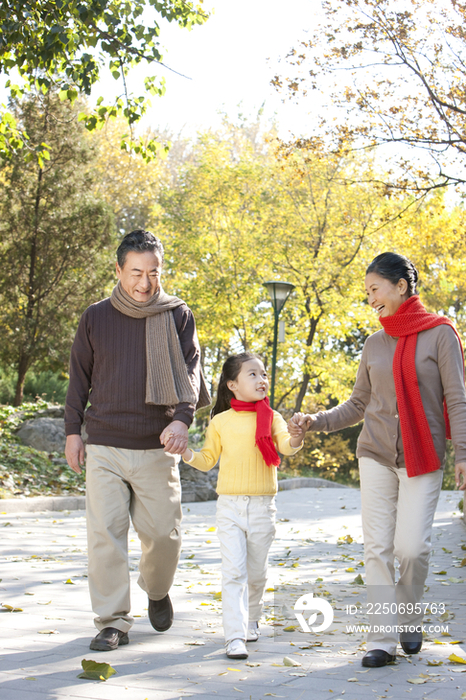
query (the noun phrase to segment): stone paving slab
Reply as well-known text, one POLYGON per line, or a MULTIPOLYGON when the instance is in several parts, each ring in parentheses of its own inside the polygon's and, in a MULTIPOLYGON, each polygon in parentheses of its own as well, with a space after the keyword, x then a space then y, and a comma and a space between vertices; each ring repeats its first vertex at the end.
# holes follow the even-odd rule
POLYGON ((433 538, 434 551, 424 600, 445 604, 446 615, 429 614, 428 619, 439 631, 427 635, 420 655, 407 658, 400 649, 396 664, 379 669, 364 669, 359 662, 364 652, 364 634, 348 626, 363 623, 364 586, 353 582, 358 575, 364 576, 359 490, 302 488, 280 492, 277 497, 278 517, 277 536, 271 550, 269 579, 261 638, 249 647, 248 661, 230 661, 224 654, 221 618, 219 550, 215 532, 215 501, 184 504, 183 546, 178 573, 171 593, 176 615, 173 627, 164 634, 155 633, 147 619, 147 598, 136 584, 140 542, 131 528, 129 540, 134 621, 129 645, 107 654, 89 651, 89 642, 95 633, 87 590, 85 515, 82 511, 10 514, 0 515, 2 554, 0 573, 0 604, 20 608, 23 612, 0 612, 0 700, 62 700, 66 699, 113 700, 177 700, 181 698, 238 698, 258 700, 275 697, 293 700, 365 700, 369 698, 425 698, 431 700, 458 700, 466 691, 466 665, 447 660, 453 652, 466 660, 466 602, 465 589, 466 529, 458 509, 459 492, 442 492, 436 516, 433 538), (292 608, 303 591, 328 599, 334 610, 334 621, 327 631, 316 634, 302 632, 292 608), (118 672, 106 682, 77 679, 83 658, 110 663, 118 672), (284 656, 293 659, 299 666, 283 666, 284 656), (347 606, 357 604, 358 614, 350 615, 347 606), (450 637, 440 631, 446 625, 450 637))

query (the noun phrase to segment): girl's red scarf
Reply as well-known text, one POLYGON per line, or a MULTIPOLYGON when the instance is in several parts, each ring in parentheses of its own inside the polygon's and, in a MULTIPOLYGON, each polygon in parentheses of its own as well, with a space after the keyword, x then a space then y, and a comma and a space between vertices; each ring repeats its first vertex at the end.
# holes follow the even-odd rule
MULTIPOLYGON (((427 311, 416 294, 406 300, 393 315, 379 319, 388 335, 399 338, 397 344, 393 361, 393 372, 398 406, 407 473, 409 477, 436 471, 442 464, 436 452, 428 423, 423 406, 415 366, 415 355, 418 333, 442 324, 451 326, 458 338, 461 347, 461 340, 453 324, 448 318, 427 311)), ((444 399, 444 412, 447 438, 451 439, 450 427, 446 403, 444 399)))
POLYGON ((271 431, 273 419, 273 410, 270 408, 268 397, 256 402, 245 402, 232 398, 230 407, 236 411, 256 411, 256 426, 255 443, 262 455, 268 467, 279 466, 280 459, 272 439, 271 431))

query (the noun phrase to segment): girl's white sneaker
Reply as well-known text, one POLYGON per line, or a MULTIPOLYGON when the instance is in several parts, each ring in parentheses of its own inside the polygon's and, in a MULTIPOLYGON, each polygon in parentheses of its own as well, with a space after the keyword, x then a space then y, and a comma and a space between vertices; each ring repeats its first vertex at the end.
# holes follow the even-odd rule
POLYGON ((253 642, 257 641, 260 635, 260 631, 258 626, 258 622, 254 621, 253 622, 249 622, 247 634, 247 642, 253 642))
POLYGON ((226 654, 228 658, 237 659, 246 659, 248 656, 248 654, 245 643, 242 639, 237 638, 232 640, 227 644, 226 649, 226 654))

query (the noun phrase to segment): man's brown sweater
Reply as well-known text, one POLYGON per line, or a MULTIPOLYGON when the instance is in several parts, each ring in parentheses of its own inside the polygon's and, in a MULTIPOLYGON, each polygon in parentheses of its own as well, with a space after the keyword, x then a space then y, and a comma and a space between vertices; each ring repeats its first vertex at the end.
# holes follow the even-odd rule
MULTIPOLYGON (((159 437, 164 428, 173 420, 179 420, 190 426, 196 406, 182 402, 175 406, 154 406, 145 403, 146 381, 145 319, 137 319, 124 315, 113 307, 108 298, 89 307, 82 316, 71 351, 70 368, 70 382, 66 400, 65 415, 65 435, 80 434, 85 412, 86 430, 88 434, 88 443, 130 449, 147 449, 162 448, 159 437), (88 400, 91 405, 85 410, 88 400)), ((193 314, 185 304, 172 311, 189 375, 195 387, 199 388, 200 354, 193 314)))

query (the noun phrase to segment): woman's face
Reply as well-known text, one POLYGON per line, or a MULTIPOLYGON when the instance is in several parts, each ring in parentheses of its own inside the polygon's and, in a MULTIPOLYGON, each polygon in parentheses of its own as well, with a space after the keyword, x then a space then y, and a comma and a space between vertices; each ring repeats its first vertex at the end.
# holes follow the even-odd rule
POLYGON ((401 279, 395 284, 375 273, 369 273, 365 279, 365 285, 369 304, 376 312, 381 317, 391 316, 396 313, 401 304, 408 299, 408 285, 406 279, 401 279))

